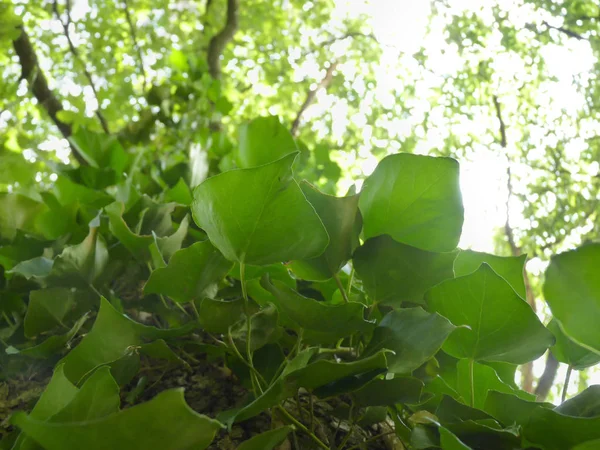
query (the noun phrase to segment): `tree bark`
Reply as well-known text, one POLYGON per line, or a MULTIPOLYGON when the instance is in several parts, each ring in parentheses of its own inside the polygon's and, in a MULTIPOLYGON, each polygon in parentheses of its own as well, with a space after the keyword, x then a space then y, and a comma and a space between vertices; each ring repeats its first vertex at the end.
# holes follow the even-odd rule
POLYGON ((210 40, 208 49, 207 60, 209 72, 214 79, 221 79, 221 65, 220 58, 224 50, 226 45, 233 37, 239 26, 239 0, 227 0, 227 14, 225 26, 210 40))
MULTIPOLYGON (((63 136, 68 139, 72 132, 71 126, 63 122, 58 118, 57 113, 64 110, 60 101, 49 88, 47 80, 39 65, 37 56, 25 29, 21 26, 21 34, 13 43, 14 50, 18 57, 21 67, 21 78, 26 79, 34 96, 40 105, 48 114, 60 131, 63 136)), ((87 165, 86 161, 72 144, 71 149, 76 160, 82 165, 87 165)))

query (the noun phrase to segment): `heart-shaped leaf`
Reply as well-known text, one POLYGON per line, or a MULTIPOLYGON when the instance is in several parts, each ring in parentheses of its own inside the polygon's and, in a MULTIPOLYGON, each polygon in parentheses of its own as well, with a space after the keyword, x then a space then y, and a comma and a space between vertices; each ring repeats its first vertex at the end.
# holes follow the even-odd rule
POLYGON ((396 154, 385 157, 365 182, 361 194, 359 205, 363 215, 365 239, 388 233, 395 240, 424 250, 442 252, 452 251, 458 243, 462 228, 464 214, 459 184, 459 167, 457 162, 450 158, 440 158, 409 154, 396 154))
POLYGON ((296 144, 289 130, 280 123, 278 117, 274 116, 258 117, 247 124, 240 125, 239 130, 239 147, 236 160, 239 168, 249 168, 259 166, 270 163, 279 159, 286 155, 297 151, 296 144))
POLYGON ((195 188, 192 208, 194 220, 208 235, 210 240, 229 260, 254 265, 263 265, 290 260, 312 258, 320 255, 328 245, 329 238, 322 222, 292 177, 291 167, 296 155, 290 154, 272 163, 254 168, 229 171, 208 179, 195 188))
POLYGON ((546 327, 554 334, 556 341, 555 345, 551 349, 554 356, 558 361, 567 364, 577 370, 581 370, 588 367, 596 365, 600 360, 600 354, 591 351, 577 344, 564 333, 556 319, 552 319, 546 327))
POLYGON ((426 295, 427 303, 431 309, 446 317, 456 325, 465 325, 469 328, 460 328, 450 336, 444 345, 444 351, 458 358, 469 358, 477 360, 499 361, 520 364, 536 359, 544 353, 546 349, 554 343, 554 337, 541 323, 529 305, 523 301, 505 280, 494 272, 487 264, 483 264, 478 270, 470 275, 446 281, 432 288, 426 295))

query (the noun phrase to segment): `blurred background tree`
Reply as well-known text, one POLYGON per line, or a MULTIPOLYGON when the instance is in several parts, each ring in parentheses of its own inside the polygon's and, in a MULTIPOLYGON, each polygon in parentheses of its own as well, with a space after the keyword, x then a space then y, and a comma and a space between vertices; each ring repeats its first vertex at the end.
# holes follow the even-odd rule
MULTIPOLYGON (((0 190, 34 195, 31 185, 49 186, 80 179, 100 185, 117 181, 93 167, 82 148, 93 139, 108 145, 117 138, 140 169, 135 183, 156 184, 156 190, 173 189, 182 176, 193 187, 206 177, 239 165, 238 137, 259 127, 277 133, 279 120, 296 138, 296 144, 303 156, 302 175, 330 193, 347 191, 354 180, 364 178, 384 155, 398 151, 452 156, 461 160, 466 216, 461 247, 507 255, 527 254, 528 301, 544 319, 549 315, 541 291, 540 277, 551 255, 598 238, 600 189, 599 35, 600 6, 592 0, 438 0, 420 2, 381 0, 300 1, 296 0, 158 0, 3 0, 0 10, 0 190)), ((565 369, 551 355, 520 370, 521 387, 550 400, 558 398, 565 369)), ((570 393, 581 390, 598 375, 591 370, 574 373, 570 393)))

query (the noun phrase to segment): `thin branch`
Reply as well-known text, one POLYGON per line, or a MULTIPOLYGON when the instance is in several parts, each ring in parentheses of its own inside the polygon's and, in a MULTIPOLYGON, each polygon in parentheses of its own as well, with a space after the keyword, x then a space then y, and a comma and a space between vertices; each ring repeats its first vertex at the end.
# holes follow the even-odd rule
MULTIPOLYGON (((46 111, 63 136, 68 139, 72 132, 71 126, 59 119, 57 113, 64 110, 60 101, 49 88, 47 80, 39 65, 38 59, 34 49, 24 28, 20 26, 21 30, 21 34, 13 43, 14 50, 18 57, 21 67, 21 79, 27 80, 31 91, 38 102, 46 111)), ((71 149, 76 160, 82 165, 87 165, 86 161, 83 157, 72 144, 71 149)))
POLYGON ((350 31, 340 36, 334 36, 331 38, 317 44, 313 49, 305 51, 301 55, 301 57, 305 57, 313 53, 322 48, 327 47, 337 42, 350 38, 362 37, 374 40, 377 44, 379 42, 374 34, 368 34, 356 31, 350 31))
POLYGON ((98 106, 96 110, 96 115, 98 118, 105 133, 110 134, 107 121, 102 114, 100 108, 100 101, 99 96, 91 75, 87 68, 86 64, 81 57, 71 38, 69 31, 69 27, 72 23, 70 15, 70 0, 66 0, 65 12, 66 18, 66 22, 63 21, 58 10, 58 4, 57 0, 54 0, 53 5, 53 10, 58 20, 62 25, 66 39, 67 39, 69 48, 75 59, 83 68, 83 72, 89 83, 97 102, 98 106))
POLYGON ((136 52, 138 57, 138 61, 139 69, 142 75, 143 81, 143 91, 145 91, 147 84, 147 77, 143 60, 143 55, 137 39, 136 29, 128 8, 127 0, 123 0, 123 9, 125 14, 126 20, 128 24, 131 38, 133 43, 133 46, 136 52))
POLYGON ((328 68, 324 77, 314 89, 310 89, 304 102, 298 112, 294 120, 291 128, 291 132, 293 136, 297 135, 302 118, 302 117, 306 111, 311 105, 315 100, 317 94, 320 89, 326 89, 329 85, 333 78, 333 74, 338 65, 337 61, 330 64, 328 68))
POLYGON ((536 395, 537 401, 544 401, 548 395, 549 392, 554 382, 558 369, 559 363, 554 356, 549 350, 548 353, 544 371, 542 375, 539 379, 537 386, 534 393, 536 395))
POLYGON ((223 28, 214 36, 210 39, 207 56, 207 61, 209 69, 209 72, 214 79, 221 79, 221 67, 220 58, 227 44, 233 37, 239 26, 239 0, 227 0, 227 13, 226 22, 223 28))
POLYGON ((542 24, 544 25, 549 29, 553 29, 558 31, 572 38, 574 38, 578 40, 587 40, 586 38, 579 34, 571 30, 561 27, 554 26, 550 24, 546 21, 543 21, 542 24))

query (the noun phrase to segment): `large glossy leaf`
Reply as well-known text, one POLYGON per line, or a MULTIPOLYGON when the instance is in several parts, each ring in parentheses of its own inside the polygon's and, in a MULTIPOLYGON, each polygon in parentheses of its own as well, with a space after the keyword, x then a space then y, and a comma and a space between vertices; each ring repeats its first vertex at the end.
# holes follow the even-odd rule
POLYGON ((364 221, 364 233, 366 238, 387 234, 399 242, 429 251, 445 252, 453 250, 458 243, 461 233, 464 215, 459 185, 459 165, 454 159, 407 154, 396 154, 388 156, 381 161, 373 173, 364 183, 359 203, 364 221))
POLYGON ((214 287, 216 283, 222 280, 232 267, 232 263, 224 258, 222 254, 208 241, 196 243, 189 247, 180 250, 175 253, 167 266, 153 271, 148 281, 144 287, 144 294, 156 293, 168 296, 174 300, 182 303, 200 299, 206 294, 207 289, 214 287))
POLYGON ((295 154, 291 154, 274 162, 257 168, 234 170, 212 177, 195 188, 192 208, 194 220, 208 235, 210 240, 229 260, 256 265, 263 265, 290 260, 312 258, 321 255, 329 243, 328 235, 322 222, 292 177, 291 166, 295 158, 295 154))
POLYGON ((556 319, 552 319, 546 327, 551 331, 555 337, 556 341, 555 345, 551 349, 554 356, 558 361, 567 364, 577 370, 580 370, 597 364, 600 360, 600 354, 589 350, 577 344, 564 333, 556 319))
POLYGON ((526 291, 524 279, 524 267, 527 255, 511 257, 502 257, 493 255, 486 253, 469 250, 461 250, 454 262, 454 271, 456 277, 461 277, 467 275, 476 271, 482 263, 486 263, 499 275, 504 278, 519 295, 521 298, 526 299, 526 291))
POLYGON ((430 290, 426 296, 429 307, 450 320, 454 325, 465 325, 470 328, 461 328, 451 335, 444 345, 444 351, 458 358, 471 358, 477 360, 502 361, 517 364, 526 363, 542 355, 548 347, 554 344, 554 337, 541 323, 529 305, 521 299, 505 280, 494 272, 487 264, 483 264, 477 271, 470 275, 443 282, 430 290))
POLYGON ((511 426, 515 424, 520 425, 525 425, 534 411, 540 408, 552 409, 553 405, 549 403, 542 403, 521 398, 516 396, 512 393, 490 390, 487 395, 484 405, 484 410, 496 419, 502 424, 507 427, 511 426))
POLYGON ((150 401, 95 420, 51 423, 40 421, 21 412, 16 414, 12 420, 21 429, 48 450, 78 450, 84 448, 92 450, 104 450, 109 448, 116 450, 146 450, 150 448, 161 448, 175 450, 204 449, 210 444, 221 425, 216 421, 196 413, 186 404, 181 389, 172 389, 159 394, 150 401))
POLYGON ((370 297, 373 301, 400 307, 402 302, 423 303, 423 296, 428 289, 444 280, 454 278, 453 265, 457 252, 437 253, 429 252, 394 241, 391 237, 385 235, 367 240, 363 245, 356 250, 353 259, 355 269, 370 297))
POLYGON ((600 266, 600 243, 586 245, 576 250, 563 253, 553 257, 545 273, 544 296, 550 306, 553 315, 559 322, 564 332, 577 343, 595 352, 600 353, 600 329, 597 325, 600 320, 600 278, 597 273, 600 266))
POLYGON ((439 427, 440 435, 440 443, 442 450, 471 450, 471 448, 465 444, 455 435, 447 429, 443 427, 439 427))
POLYGON ((371 340, 365 350, 365 354, 373 354, 382 349, 390 349, 395 353, 388 355, 388 368, 390 372, 401 374, 409 374, 436 354, 444 342, 456 327, 445 318, 435 313, 431 314, 418 307, 392 311, 386 315, 375 329, 371 340))
POLYGON ((270 163, 277 160, 290 153, 297 151, 297 147, 289 130, 280 123, 278 117, 274 116, 259 117, 246 124, 241 125, 239 129, 239 147, 236 160, 239 168, 250 168, 270 163))
POLYGON ((125 355, 128 348, 141 345, 146 340, 164 339, 181 335, 189 332, 193 324, 177 329, 159 329, 137 323, 116 311, 108 301, 102 298, 100 308, 96 320, 92 329, 76 347, 62 360, 65 374, 75 384, 96 367, 116 361, 125 355))
POLYGON ((289 318, 300 327, 306 329, 333 335, 339 338, 347 336, 360 331, 365 332, 373 328, 372 323, 365 321, 364 316, 365 307, 361 304, 353 302, 337 305, 330 305, 303 296, 287 286, 283 282, 263 277, 260 284, 273 295, 275 304, 282 314, 289 318))
POLYGON ((302 182, 300 186, 307 199, 315 209, 326 229, 330 239, 329 244, 323 254, 313 259, 292 262, 290 266, 293 272, 297 274, 302 280, 325 280, 334 276, 350 258, 358 243, 358 236, 362 227, 362 219, 358 210, 358 195, 343 197, 336 197, 325 194, 306 182, 302 182))

